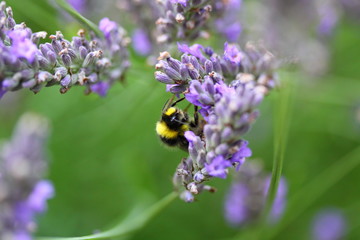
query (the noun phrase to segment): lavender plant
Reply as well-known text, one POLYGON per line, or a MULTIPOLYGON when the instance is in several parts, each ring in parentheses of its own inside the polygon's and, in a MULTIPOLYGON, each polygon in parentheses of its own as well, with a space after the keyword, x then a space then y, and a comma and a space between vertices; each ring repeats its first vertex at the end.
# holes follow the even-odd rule
POLYGON ((44 145, 48 134, 48 124, 47 120, 34 114, 27 113, 21 117, 14 132, 11 140, 3 142, 0 149, 0 238, 6 240, 30 240, 32 232, 36 230, 35 216, 40 213, 46 211, 46 201, 53 196, 54 192, 51 182, 42 179, 47 167, 44 145))
POLYGON ((163 52, 156 66, 155 79, 167 85, 167 90, 176 95, 184 94, 185 98, 192 104, 201 108, 199 111, 206 122, 203 133, 199 136, 190 131, 185 132, 185 137, 189 143, 189 157, 182 160, 175 173, 173 182, 176 190, 180 192, 181 198, 188 202, 192 202, 195 196, 204 190, 215 191, 212 187, 204 184, 213 177, 226 178, 230 166, 239 169, 247 157, 251 157, 251 151, 248 147, 248 142, 242 138, 248 132, 252 123, 254 122, 258 115, 256 108, 261 102, 266 94, 278 84, 277 77, 274 71, 277 64, 272 54, 263 47, 248 43, 244 50, 235 45, 225 43, 224 55, 218 55, 210 48, 205 48, 198 44, 191 46, 179 44, 179 50, 184 53, 179 60, 172 58, 168 52, 163 52))
POLYGON ((94 92, 101 96, 105 96, 108 90, 113 83, 123 78, 125 71, 129 67, 128 55, 126 47, 129 41, 126 37, 126 31, 116 23, 105 18, 100 21, 99 26, 102 36, 97 36, 94 32, 89 32, 90 40, 87 40, 85 31, 80 29, 77 36, 72 38, 72 41, 67 41, 59 30, 55 35, 50 35, 51 42, 39 44, 39 40, 46 37, 47 32, 39 32, 33 33, 24 23, 16 24, 11 7, 6 7, 6 2, 1 2, 0 9, 0 14, 1 20, 0 25, 1 29, 0 36, 1 57, 0 72, 0 96, 9 91, 16 91, 26 87, 37 94, 43 86, 48 87, 56 85, 60 85, 60 92, 65 93, 73 86, 79 85, 85 87, 85 92, 88 93, 94 92))

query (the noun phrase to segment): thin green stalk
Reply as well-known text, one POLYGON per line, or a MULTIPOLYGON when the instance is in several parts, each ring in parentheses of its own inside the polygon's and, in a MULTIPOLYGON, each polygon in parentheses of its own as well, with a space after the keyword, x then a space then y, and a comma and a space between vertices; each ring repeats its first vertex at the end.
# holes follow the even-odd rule
POLYGON ((282 87, 279 92, 278 101, 274 105, 275 109, 274 120, 274 152, 272 173, 267 199, 265 205, 264 212, 262 216, 261 223, 264 223, 268 217, 271 211, 274 200, 276 196, 279 183, 282 175, 282 171, 287 141, 288 131, 289 133, 291 102, 293 101, 290 99, 291 93, 291 85, 290 81, 287 81, 287 76, 281 76, 284 80, 282 83, 282 87))
POLYGON ((86 18, 84 17, 73 8, 64 0, 55 0, 59 6, 63 9, 73 17, 77 20, 85 25, 90 29, 99 37, 103 35, 102 33, 97 26, 97 25, 92 22, 86 18))
POLYGON ((265 234, 263 239, 269 240, 270 239, 275 239, 281 232, 284 229, 288 226, 302 214, 308 208, 334 185, 338 182, 351 171, 360 165, 360 147, 357 147, 352 151, 345 156, 334 163, 319 174, 315 179, 311 181, 304 187, 294 194, 292 198, 289 199, 287 210, 284 217, 279 225, 273 229, 269 229, 269 231, 265 234))
POLYGON ((113 238, 117 237, 117 239, 124 239, 128 237, 132 233, 142 228, 152 219, 159 213, 163 210, 173 201, 178 197, 177 193, 172 192, 156 203, 148 209, 144 211, 143 209, 136 209, 131 212, 127 218, 118 224, 114 227, 106 231, 98 233, 92 235, 77 237, 39 237, 35 240, 85 240, 106 239, 113 238))

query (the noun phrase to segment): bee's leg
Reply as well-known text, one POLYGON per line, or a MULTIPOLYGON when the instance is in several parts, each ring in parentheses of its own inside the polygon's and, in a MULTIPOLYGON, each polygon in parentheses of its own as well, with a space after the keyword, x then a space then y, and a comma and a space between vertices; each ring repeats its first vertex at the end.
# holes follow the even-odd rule
POLYGON ((199 123, 198 108, 199 107, 194 105, 194 121, 192 121, 190 125, 192 126, 190 127, 197 127, 199 123))
POLYGON ((198 112, 198 106, 194 106, 194 121, 196 126, 198 126, 199 119, 198 112))

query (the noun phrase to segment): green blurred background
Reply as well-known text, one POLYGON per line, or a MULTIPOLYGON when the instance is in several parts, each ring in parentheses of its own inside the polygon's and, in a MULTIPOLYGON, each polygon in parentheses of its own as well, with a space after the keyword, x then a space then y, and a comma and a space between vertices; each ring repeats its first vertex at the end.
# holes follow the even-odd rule
MULTIPOLYGON (((169 96, 164 90, 164 85, 156 83, 153 76, 154 69, 146 64, 146 59, 137 56, 131 51, 132 68, 128 71, 126 84, 116 84, 104 99, 94 95, 85 96, 81 88, 73 88, 63 96, 56 87, 43 89, 37 96, 26 90, 16 93, 8 93, 0 102, 0 139, 9 138, 17 119, 26 111, 36 112, 49 118, 52 123, 52 132, 49 140, 48 151, 50 160, 48 177, 55 185, 56 195, 49 203, 48 211, 39 218, 38 236, 77 236, 86 235, 110 226, 123 217, 138 203, 156 201, 172 191, 172 175, 180 159, 187 154, 177 150, 169 151, 161 145, 154 131, 154 126, 160 115, 162 106, 169 96)), ((325 170, 333 164, 338 164, 343 157, 360 145, 360 68, 359 25, 348 20, 342 20, 330 44, 332 57, 330 71, 323 77, 310 77, 294 70, 283 74, 288 80, 296 82, 293 94, 291 122, 283 172, 289 183, 289 197, 295 196, 300 189, 310 184, 325 170)), ((223 218, 223 203, 225 194, 231 179, 216 179, 211 183, 219 190, 215 194, 205 193, 200 195, 197 202, 189 204, 176 200, 145 227, 134 235, 132 239, 221 239, 230 238, 246 230, 230 228, 223 218)), ((345 177, 333 184, 287 226, 281 229, 275 239, 309 239, 312 218, 316 212, 324 207, 333 206, 343 210, 349 223, 347 239, 360 239, 360 192, 357 184, 360 180, 360 168, 356 167, 346 173, 345 177)), ((6 2, 13 7, 15 19, 18 23, 24 21, 35 31, 45 30, 50 34, 60 29, 66 37, 74 36, 81 25, 71 20, 65 20, 47 0, 12 0, 6 2)), ((271 172, 273 153, 273 109, 278 93, 274 92, 261 106, 261 116, 246 137, 250 142, 254 158, 263 160, 266 171, 271 172)), ((323 185, 316 182, 312 191, 322 191, 323 185)), ((92 19, 96 22, 108 14, 104 12, 92 19)), ((289 216, 299 206, 293 206, 286 211, 289 216)), ((304 201, 312 198, 311 194, 303 194, 304 201)), ((332 176, 320 180, 325 185, 332 176)))

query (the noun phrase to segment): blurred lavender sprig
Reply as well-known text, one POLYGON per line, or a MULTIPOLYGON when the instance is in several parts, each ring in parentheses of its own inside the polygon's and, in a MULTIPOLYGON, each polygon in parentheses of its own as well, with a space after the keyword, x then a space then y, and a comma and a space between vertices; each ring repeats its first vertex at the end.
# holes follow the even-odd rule
MULTIPOLYGON (((224 210, 225 218, 230 225, 234 227, 238 227, 247 224, 249 224, 259 219, 263 210, 264 210, 266 198, 269 186, 269 179, 264 172, 260 164, 253 160, 245 163, 235 175, 231 186, 225 200, 224 210)), ((278 221, 282 215, 286 206, 287 184, 284 178, 281 178, 278 190, 272 210, 268 220, 270 223, 274 223, 278 221)))
POLYGON ((160 82, 167 84, 167 90, 176 95, 184 94, 186 99, 192 104, 201 108, 199 111, 204 119, 204 127, 203 134, 199 136, 190 131, 184 133, 189 143, 189 158, 183 159, 178 167, 174 177, 175 188, 182 193, 181 195, 185 200, 190 202, 194 200, 194 196, 204 190, 214 191, 214 188, 203 184, 214 177, 226 178, 229 168, 235 166, 238 170, 247 157, 251 157, 251 151, 248 147, 248 142, 242 138, 249 130, 258 115, 256 108, 261 102, 266 94, 277 85, 277 76, 274 72, 277 63, 271 53, 261 46, 257 46, 251 43, 247 44, 246 49, 242 50, 236 45, 225 43, 224 54, 218 56, 212 49, 196 44, 190 47, 184 44, 179 44, 179 50, 184 53, 179 60, 172 58, 168 52, 161 53, 156 69, 161 71, 155 72, 155 78, 160 82))
POLYGON ((241 23, 239 18, 242 4, 242 0, 229 0, 225 1, 214 1, 214 12, 216 16, 214 23, 216 31, 223 35, 228 42, 235 43, 239 40, 240 35, 242 31, 241 23))
POLYGON ((338 209, 332 208, 330 209, 324 209, 316 214, 313 221, 312 232, 312 240, 341 240, 345 236, 347 224, 344 214, 338 209))
POLYGON ((0 150, 0 239, 23 240, 31 239, 31 233, 36 230, 35 216, 40 213, 46 210, 46 201, 53 196, 53 185, 48 181, 42 179, 46 170, 46 159, 44 147, 48 133, 48 124, 47 120, 34 114, 27 114, 22 116, 14 132, 12 139, 2 144, 0 150))
POLYGON ((159 3, 162 9, 162 13, 160 17, 156 20, 158 34, 157 41, 161 43, 181 41, 190 41, 202 36, 202 37, 206 37, 209 35, 204 30, 205 26, 208 21, 210 17, 210 13, 212 10, 212 0, 160 0, 159 3))
POLYGON ((103 36, 97 36, 90 32, 90 40, 87 40, 84 30, 80 30, 77 36, 72 38, 72 41, 67 41, 59 30, 56 34, 50 36, 51 42, 38 45, 40 38, 45 38, 48 33, 44 32, 32 33, 31 29, 27 27, 24 23, 16 24, 11 8, 6 6, 5 2, 1 2, 0 11, 1 25, 0 36, 0 93, 11 91, 16 91, 23 88, 28 88, 35 93, 39 92, 42 87, 47 87, 55 85, 60 85, 60 92, 65 94, 72 86, 79 85, 85 86, 85 93, 95 92, 101 96, 105 96, 109 88, 116 81, 122 79, 125 71, 129 67, 128 55, 126 47, 129 41, 126 35, 125 30, 116 23, 105 18, 100 21, 99 26, 103 36))

